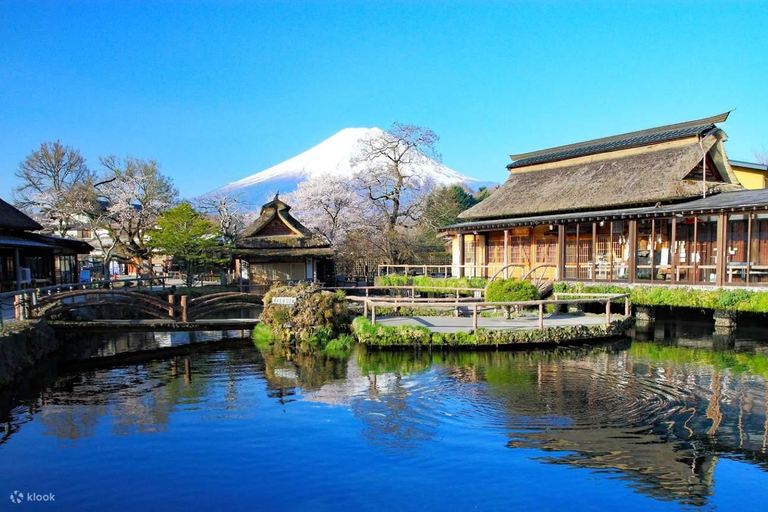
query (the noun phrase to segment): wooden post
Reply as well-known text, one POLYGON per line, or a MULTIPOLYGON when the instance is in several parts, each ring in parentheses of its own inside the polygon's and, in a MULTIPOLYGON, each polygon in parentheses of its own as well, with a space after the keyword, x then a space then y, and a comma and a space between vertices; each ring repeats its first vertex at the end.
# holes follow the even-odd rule
POLYGON ((14 318, 17 320, 21 320, 21 309, 19 297, 20 296, 16 295, 14 297, 14 318))
POLYGON ((544 328, 544 303, 540 303, 539 306, 539 329, 543 330, 544 328))
POLYGON ((476 331, 478 327, 478 308, 477 303, 473 304, 473 330, 476 331))
POLYGON ((364 317, 367 318, 368 316, 368 301, 367 299, 363 301, 364 305, 364 317))
POLYGON ((19 247, 14 249, 14 263, 16 279, 16 289, 17 291, 22 289, 21 278, 20 254, 19 247))
POLYGON ((411 286, 411 298, 415 298, 415 286, 411 286))
POLYGON ((721 213, 718 217, 716 235, 717 259, 715 273, 716 271, 716 286, 723 286, 726 282, 725 275, 727 271, 727 257, 728 253, 727 240, 727 223, 728 221, 727 214, 721 213))
POLYGON ((182 318, 182 322, 186 323, 188 321, 187 312, 188 314, 187 305, 187 295, 182 295, 181 298, 182 318))
POLYGON ((609 325, 611 321, 611 303, 610 299, 606 299, 606 325, 609 325))
POLYGON ((625 316, 628 317, 630 316, 631 312, 631 308, 630 299, 628 295, 626 298, 625 296, 625 316))
POLYGON ((509 256, 508 251, 509 253, 509 230, 504 230, 504 243, 503 266, 504 264, 503 277, 504 279, 508 279, 508 274, 509 256))
POLYGON ((459 273, 458 277, 461 278, 465 276, 465 270, 464 266, 465 262, 465 252, 464 235, 461 233, 457 234, 458 238, 459 250, 459 265, 458 269, 459 273))
POLYGON ((31 303, 30 316, 32 316, 35 311, 36 311, 38 303, 38 298, 39 288, 34 290, 31 296, 31 303))
POLYGON ((374 326, 376 323, 376 317, 375 304, 372 303, 371 306, 371 322, 374 326))
POLYGON ((630 283, 634 283, 636 279, 637 251, 636 252, 637 226, 637 221, 633 219, 629 221, 629 226, 628 239, 630 260, 629 263, 629 273, 628 280, 630 283))
POLYGON ((167 298, 168 298, 168 302, 169 306, 168 309, 168 313, 170 317, 175 319, 174 305, 175 303, 175 297, 173 294, 169 294, 167 298))
POLYGON ((596 263, 597 255, 597 222, 592 222, 592 254, 591 263, 592 271, 591 269, 592 277, 592 281, 595 282, 597 269, 596 263))

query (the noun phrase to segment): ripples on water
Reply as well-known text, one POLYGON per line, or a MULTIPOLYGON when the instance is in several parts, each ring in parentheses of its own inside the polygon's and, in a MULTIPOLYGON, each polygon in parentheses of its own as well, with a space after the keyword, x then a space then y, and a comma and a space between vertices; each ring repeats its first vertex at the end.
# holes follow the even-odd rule
MULTIPOLYGON (((750 509, 768 481, 766 450, 768 424, 766 417, 768 363, 761 344, 751 339, 725 339, 725 345, 696 331, 682 331, 679 322, 629 340, 598 347, 529 352, 428 353, 355 351, 348 360, 272 349, 260 352, 248 341, 202 348, 141 361, 58 368, 3 393, 5 434, 0 445, 0 477, 14 487, 48 486, 83 509, 134 508, 164 503, 198 508, 394 509, 586 509, 621 504, 622 510, 689 507, 750 509)), ((125 335, 84 345, 91 355, 106 356, 136 346, 141 335, 125 335)), ((174 339, 155 334, 143 338, 154 349, 158 340, 174 339)))

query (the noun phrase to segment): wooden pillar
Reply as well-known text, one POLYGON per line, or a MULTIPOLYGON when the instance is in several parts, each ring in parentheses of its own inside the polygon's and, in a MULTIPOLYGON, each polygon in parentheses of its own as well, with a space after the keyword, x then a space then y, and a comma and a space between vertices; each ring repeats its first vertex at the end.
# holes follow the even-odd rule
POLYGON ((473 269, 473 273, 472 277, 478 277, 478 237, 477 233, 473 233, 473 263, 474 261, 473 269))
POLYGON ((458 238, 459 252, 459 277, 461 278, 465 276, 465 266, 464 268, 465 260, 465 244, 464 235, 461 233, 457 234, 458 238))
POLYGON ((677 281, 676 272, 676 264, 677 244, 676 240, 677 234, 677 217, 672 217, 672 228, 670 244, 670 279, 673 283, 677 281))
POLYGON ((605 309, 606 317, 606 325, 609 325, 611 321, 611 303, 610 299, 606 299, 606 311, 605 309))
POLYGON ((751 261, 752 257, 751 253, 752 237, 752 221, 753 213, 749 212, 751 213, 746 213, 748 221, 747 231, 746 246, 746 262, 747 266, 745 283, 750 283, 751 265, 751 261))
POLYGON ((565 224, 559 224, 558 227, 557 267, 556 279, 561 280, 565 280, 565 253, 566 247, 565 224))
POLYGON ((503 277, 504 279, 508 279, 508 270, 507 266, 509 265, 509 230, 504 230, 504 243, 503 266, 504 264, 503 277))
POLYGON ((636 279, 637 253, 636 246, 637 248, 637 219, 629 220, 629 228, 628 239, 630 260, 629 261, 629 282, 634 283, 636 279))
POLYGON ((477 303, 473 304, 473 331, 476 331, 478 328, 478 308, 477 303))
POLYGON ((182 318, 182 322, 185 323, 188 321, 187 312, 188 314, 187 305, 187 295, 182 295, 181 298, 182 318))
POLYGON ((631 312, 631 305, 630 300, 628 295, 626 298, 625 296, 625 316, 628 317, 630 316, 631 312))
POLYGON ((597 222, 592 222, 592 255, 591 262, 592 272, 591 270, 592 276, 592 282, 596 281, 596 275, 597 269, 596 265, 597 253, 597 222))
POLYGON ((175 318, 174 306, 175 302, 175 297, 173 294, 169 294, 167 298, 168 300, 169 307, 168 308, 168 314, 171 318, 175 318))
POLYGON ((371 322, 374 326, 376 323, 376 317, 375 304, 372 303, 371 306, 371 322))
POLYGON ((717 286, 723 286, 726 282, 725 276, 727 269, 727 256, 728 252, 727 243, 727 214, 722 213, 718 215, 716 245, 717 243, 716 283, 717 286))
POLYGON ((14 249, 14 260, 16 280, 16 290, 21 290, 21 274, 20 255, 20 251, 18 247, 14 249))

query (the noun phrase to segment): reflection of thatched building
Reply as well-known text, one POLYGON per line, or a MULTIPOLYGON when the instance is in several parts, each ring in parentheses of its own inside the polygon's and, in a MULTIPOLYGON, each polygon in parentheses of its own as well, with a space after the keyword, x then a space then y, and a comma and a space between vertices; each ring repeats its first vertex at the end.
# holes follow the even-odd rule
POLYGON ((333 252, 328 242, 311 232, 290 214, 291 207, 276 196, 273 200, 263 205, 259 218, 244 230, 237 243, 234 256, 239 259, 242 275, 246 269, 250 280, 253 284, 268 285, 278 282, 317 281, 332 284, 334 280, 333 252))

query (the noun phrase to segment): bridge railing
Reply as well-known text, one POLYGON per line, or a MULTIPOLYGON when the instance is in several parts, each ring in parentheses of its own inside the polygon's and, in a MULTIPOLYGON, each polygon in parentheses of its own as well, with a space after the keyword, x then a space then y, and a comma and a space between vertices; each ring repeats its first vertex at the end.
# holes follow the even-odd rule
MULTIPOLYGON (((155 282, 159 282, 162 289, 166 288, 166 277, 146 277, 111 280, 99 280, 86 282, 70 283, 25 289, 8 292, 0 293, 0 310, 6 300, 12 300, 15 319, 22 319, 29 318, 32 305, 33 297, 51 296, 59 293, 79 290, 129 288, 135 283, 139 292, 145 282, 147 287, 151 287, 155 282)), ((0 326, 2 326, 2 315, 0 311, 0 326)))

